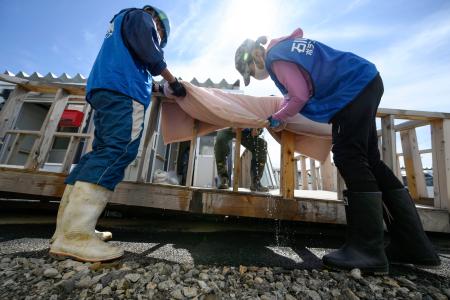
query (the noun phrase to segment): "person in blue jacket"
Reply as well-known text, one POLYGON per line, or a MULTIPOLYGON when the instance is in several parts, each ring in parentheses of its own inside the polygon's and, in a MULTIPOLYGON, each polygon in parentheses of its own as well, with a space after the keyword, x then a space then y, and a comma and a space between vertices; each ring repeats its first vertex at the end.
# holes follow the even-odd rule
POLYGON ((348 235, 346 244, 338 250, 322 257, 324 265, 334 269, 348 269, 359 268, 364 273, 383 274, 388 272, 388 262, 393 263, 435 266, 440 264, 440 260, 424 231, 415 207, 408 191, 389 168, 380 158, 375 118, 378 106, 384 91, 382 79, 375 65, 369 61, 350 52, 336 50, 318 41, 303 38, 303 31, 299 28, 290 35, 270 41, 266 49, 267 37, 260 37, 255 41, 248 39, 243 42, 236 51, 235 58, 236 69, 240 72, 247 86, 250 81, 250 76, 260 80, 270 77, 285 97, 284 101, 276 112, 268 118, 270 129, 281 130, 289 117, 299 113, 314 121, 332 124, 333 160, 344 180, 348 189, 345 193, 348 235), (391 240, 388 247, 384 249, 383 207, 385 207, 385 219, 391 240))
POLYGON ((94 110, 94 118, 95 130, 92 151, 84 155, 65 181, 67 185, 59 207, 56 230, 51 242, 50 254, 59 257, 69 257, 83 261, 102 261, 115 259, 124 255, 122 250, 103 241, 112 237, 110 233, 95 231, 95 225, 118 183, 123 179, 125 169, 136 157, 143 129, 145 112, 150 103, 152 91, 163 92, 163 88, 157 84, 153 84, 152 77, 160 75, 167 81, 171 91, 176 97, 183 97, 187 94, 185 88, 172 74, 167 67, 163 50, 167 43, 170 31, 169 19, 163 11, 153 6, 146 6, 141 9, 134 8, 124 9, 115 15, 110 22, 109 27, 88 79, 86 90, 86 99, 94 110))

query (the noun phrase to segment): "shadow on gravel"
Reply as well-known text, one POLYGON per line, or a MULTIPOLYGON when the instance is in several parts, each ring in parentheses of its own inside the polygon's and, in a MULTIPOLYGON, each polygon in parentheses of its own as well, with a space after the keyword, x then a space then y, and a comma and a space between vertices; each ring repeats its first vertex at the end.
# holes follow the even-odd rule
MULTIPOLYGON (((257 266, 280 267, 288 269, 299 268, 312 269, 321 267, 321 258, 312 252, 309 248, 337 248, 342 242, 337 238, 325 239, 316 236, 298 235, 294 233, 287 235, 279 234, 275 235, 270 232, 258 232, 238 231, 197 233, 191 232, 163 232, 137 231, 133 229, 109 228, 102 227, 98 229, 113 231, 115 242, 126 250, 125 260, 155 258, 175 262, 184 263, 188 262, 202 265, 257 266)), ((54 231, 54 225, 48 224, 22 224, 20 225, 0 225, 0 244, 12 254, 33 257, 41 257, 48 254, 48 240, 54 231), (25 251, 33 248, 38 250, 34 251, 25 251), (13 253, 13 249, 19 250, 13 253)))
MULTIPOLYGON (((288 270, 293 269, 322 269, 321 257, 328 252, 341 246, 345 240, 345 226, 331 228, 305 224, 296 227, 278 223, 271 223, 268 231, 243 231, 189 232, 178 231, 171 228, 164 232, 164 228, 116 225, 99 227, 100 230, 109 230, 113 232, 114 238, 113 243, 123 248, 127 252, 121 262, 134 260, 144 263, 153 263, 157 261, 164 261, 174 263, 191 263, 197 265, 235 266, 264 266, 288 270)), ((0 225, 0 256, 5 254, 9 255, 40 258, 48 256, 48 240, 53 233, 54 224, 18 224, 16 225, 0 225)), ((420 273, 424 276, 435 276, 429 272, 412 267, 391 266, 391 274, 397 274, 420 273)), ((439 253, 449 254, 449 240, 447 236, 443 238, 438 235, 432 235, 432 240, 439 249, 439 253)), ((447 271, 441 270, 441 274, 447 271)))

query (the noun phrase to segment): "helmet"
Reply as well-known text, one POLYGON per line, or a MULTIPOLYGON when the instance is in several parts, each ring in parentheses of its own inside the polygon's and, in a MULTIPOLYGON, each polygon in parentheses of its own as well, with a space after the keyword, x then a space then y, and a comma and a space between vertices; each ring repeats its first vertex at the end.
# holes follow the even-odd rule
POLYGON ((238 48, 236 51, 235 56, 235 66, 238 71, 243 77, 245 86, 248 86, 250 82, 250 68, 249 64, 254 61, 253 60, 252 55, 251 56, 252 50, 255 48, 256 42, 250 39, 246 39, 238 48))
POLYGON ((145 10, 150 9, 155 11, 163 26, 164 34, 164 36, 162 40, 160 45, 162 49, 163 48, 166 46, 167 42, 170 32, 170 23, 168 18, 164 11, 161 10, 155 7, 150 5, 147 5, 142 8, 145 10))
MULTIPOLYGON (((267 43, 267 36, 261 36, 255 41, 250 39, 246 39, 237 49, 235 55, 235 66, 238 71, 243 77, 245 86, 248 86, 250 82, 250 63, 254 62, 252 55, 252 51, 258 47, 267 43)), ((252 76, 256 78, 258 77, 252 76)))

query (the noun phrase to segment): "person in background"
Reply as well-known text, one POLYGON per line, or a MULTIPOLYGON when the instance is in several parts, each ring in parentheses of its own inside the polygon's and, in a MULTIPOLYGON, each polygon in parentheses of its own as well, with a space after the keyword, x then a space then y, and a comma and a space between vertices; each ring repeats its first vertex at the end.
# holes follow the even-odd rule
POLYGON ((112 260, 122 256, 124 251, 103 241, 112 237, 110 233, 95 232, 95 226, 100 215, 111 197, 116 186, 124 178, 124 170, 136 157, 143 129, 145 112, 151 100, 151 91, 164 92, 163 88, 157 84, 153 84, 152 76, 161 75, 167 82, 173 94, 178 97, 184 97, 187 91, 170 72, 164 59, 163 49, 167 43, 170 31, 170 24, 166 14, 161 10, 152 6, 146 6, 141 9, 133 8, 121 10, 112 19, 100 50, 88 78, 86 90, 86 99, 93 108, 95 129, 93 145, 93 150, 82 157, 80 161, 65 180, 66 186, 58 211, 56 230, 51 240, 50 255, 57 257, 69 257, 77 260, 93 262, 112 260))
POLYGON ((236 51, 235 60, 236 67, 243 77, 246 85, 250 83, 250 76, 260 80, 270 77, 284 96, 284 101, 277 112, 268 117, 269 127, 274 130, 281 130, 290 117, 299 113, 314 121, 332 124, 333 159, 348 188, 345 192, 347 225, 348 231, 346 242, 342 248, 323 257, 324 265, 333 269, 348 269, 359 268, 363 273, 386 274, 390 263, 436 266, 440 264, 440 260, 425 232, 409 192, 380 158, 375 118, 384 89, 382 80, 376 66, 367 60, 352 53, 336 50, 320 42, 305 38, 300 27, 288 36, 271 40, 266 49, 267 37, 260 37, 255 41, 248 39, 243 42, 236 51), (386 210, 384 216, 390 236, 390 244, 384 248, 383 204, 386 210))
MULTIPOLYGON (((241 144, 252 153, 251 167, 250 169, 251 183, 250 190, 258 192, 267 192, 270 190, 261 184, 261 179, 263 175, 267 158, 267 142, 260 136, 264 129, 257 129, 247 128, 242 131, 242 135, 241 144)), ((219 176, 218 189, 229 189, 229 177, 227 167, 227 158, 230 153, 230 142, 235 136, 235 134, 231 128, 229 128, 218 131, 214 147, 217 171, 219 176)))

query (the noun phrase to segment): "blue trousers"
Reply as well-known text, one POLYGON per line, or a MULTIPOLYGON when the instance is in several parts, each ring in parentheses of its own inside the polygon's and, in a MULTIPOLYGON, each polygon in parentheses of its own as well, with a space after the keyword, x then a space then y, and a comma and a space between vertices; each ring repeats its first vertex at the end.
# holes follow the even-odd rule
POLYGON ((145 107, 140 103, 125 95, 107 90, 97 90, 92 92, 89 102, 94 110, 94 123, 95 127, 94 138, 92 146, 93 150, 82 157, 79 162, 66 179, 64 183, 73 185, 77 181, 83 181, 93 183, 104 187, 113 191, 118 183, 124 178, 124 172, 127 166, 134 160, 137 155, 144 124, 145 107))

